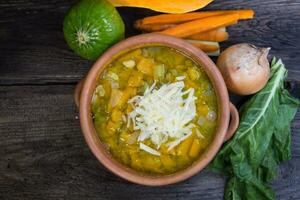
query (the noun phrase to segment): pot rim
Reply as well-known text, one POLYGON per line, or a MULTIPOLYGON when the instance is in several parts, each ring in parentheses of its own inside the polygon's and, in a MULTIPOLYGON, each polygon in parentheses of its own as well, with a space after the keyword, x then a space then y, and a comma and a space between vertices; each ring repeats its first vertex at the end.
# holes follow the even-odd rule
POLYGON ((80 121, 82 132, 87 143, 92 152, 101 163, 108 169, 115 174, 131 182, 144 185, 155 186, 166 185, 182 181, 194 175, 207 166, 217 153, 224 141, 228 126, 230 117, 228 92, 223 78, 216 66, 208 56, 201 50, 195 47, 184 40, 160 34, 150 33, 131 37, 120 42, 108 49, 93 65, 85 79, 80 97, 80 121), (151 175, 136 171, 122 164, 113 158, 113 157, 107 150, 96 133, 93 123, 90 104, 96 85, 97 79, 99 75, 107 65, 110 62, 119 55, 129 50, 143 46, 155 45, 167 46, 178 50, 194 60, 201 65, 212 83, 216 93, 218 105, 218 124, 213 141, 209 145, 201 156, 193 164, 186 168, 170 175, 151 175))

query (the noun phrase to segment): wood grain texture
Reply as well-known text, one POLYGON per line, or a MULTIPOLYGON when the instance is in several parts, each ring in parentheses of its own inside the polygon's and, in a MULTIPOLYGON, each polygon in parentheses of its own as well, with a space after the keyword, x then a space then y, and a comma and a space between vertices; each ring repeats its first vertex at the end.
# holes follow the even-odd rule
MULTIPOLYGON (((131 199, 135 200, 172 199, 181 200, 192 199, 215 200, 223 198, 225 179, 208 171, 202 172, 188 180, 174 185, 154 188, 141 186, 129 183, 117 177, 104 168, 90 152, 82 136, 79 123, 78 114, 73 101, 73 92, 75 83, 85 76, 92 63, 78 57, 69 49, 64 40, 62 30, 62 23, 65 13, 76 0, 13 0, 5 1, 1 0, 0 5, 0 200, 58 200, 62 199, 73 200, 131 199)), ((250 42, 260 46, 272 46, 271 56, 281 57, 289 70, 289 81, 287 85, 295 96, 300 98, 300 70, 298 66, 300 62, 300 2, 292 0, 267 0, 263 1, 255 0, 248 1, 242 0, 216 0, 205 9, 209 10, 224 9, 254 8, 256 12, 255 20, 244 21, 235 26, 229 28, 230 40, 221 44, 223 49, 232 44, 243 42, 250 42)), ((300 199, 300 112, 298 112, 292 126, 293 137, 292 144, 292 159, 280 166, 277 179, 271 185, 276 191, 277 199, 300 199)), ((118 8, 120 13, 126 25, 126 36, 140 34, 132 26, 134 20, 157 13, 149 10, 134 8, 118 8)), ((240 105, 247 99, 231 95, 231 99, 236 105, 240 105)))
MULTIPOLYGON (((0 72, 0 84, 4 85, 17 84, 74 83, 80 80, 86 74, 92 63, 78 57, 69 49, 64 40, 62 30, 62 23, 64 15, 68 9, 74 2, 73 0, 55 1, 21 0, 16 0, 12 1, 1 1, 0 4, 0 72)), ((299 35, 300 29, 300 2, 291 0, 268 0, 264 1, 254 0, 249 1, 239 0, 216 0, 205 9, 209 10, 214 9, 228 9, 253 8, 256 12, 255 19, 248 21, 243 21, 237 25, 233 26, 229 28, 230 38, 228 42, 225 42, 221 45, 223 49, 232 44, 243 42, 249 42, 261 46, 268 46, 272 47, 271 56, 281 57, 289 69, 299 73, 294 73, 289 79, 296 80, 300 80, 300 75, 297 63, 300 63, 300 39, 299 35)), ((127 36, 135 35, 141 33, 133 29, 133 20, 157 13, 149 10, 134 8, 118 8, 126 24, 126 32, 127 36)))
MULTIPOLYGON (((51 86, 0 86, 0 195, 0 199, 11 200, 28 199, 32 200, 53 199, 72 199, 76 200, 87 199, 99 200, 110 199, 134 199, 138 200, 169 199, 194 199, 213 200, 222 199, 225 180, 213 173, 206 171, 200 173, 188 180, 174 185, 162 187, 145 187, 129 183, 108 172, 96 159, 91 153, 85 143, 80 130, 78 116, 73 100, 73 86, 59 85, 51 86)), ((273 186, 279 199, 300 199, 300 113, 299 111, 293 124, 293 158, 280 167, 279 174, 273 186)), ((298 86, 295 90, 300 98, 300 90, 298 86)))

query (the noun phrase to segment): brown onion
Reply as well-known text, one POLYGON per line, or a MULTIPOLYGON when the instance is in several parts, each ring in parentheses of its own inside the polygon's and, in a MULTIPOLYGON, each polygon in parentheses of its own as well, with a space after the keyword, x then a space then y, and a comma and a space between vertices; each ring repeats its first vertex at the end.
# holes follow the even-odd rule
POLYGON ((222 74, 225 81, 228 89, 232 92, 236 94, 243 95, 247 95, 255 93, 262 89, 266 84, 269 78, 270 74, 270 68, 269 63, 267 58, 270 48, 259 48, 251 44, 242 43, 234 45, 228 48, 222 52, 217 61, 217 65, 222 74))

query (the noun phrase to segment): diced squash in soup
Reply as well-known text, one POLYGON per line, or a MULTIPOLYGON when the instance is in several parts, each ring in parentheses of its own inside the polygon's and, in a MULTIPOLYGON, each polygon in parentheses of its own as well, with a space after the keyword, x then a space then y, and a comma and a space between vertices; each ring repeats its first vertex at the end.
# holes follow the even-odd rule
POLYGON ((139 48, 123 53, 114 60, 110 62, 98 79, 98 83, 92 99, 91 106, 95 128, 100 138, 106 145, 115 159, 131 168, 145 173, 156 174, 171 174, 187 167, 197 160, 201 159, 201 155, 214 138, 218 117, 217 100, 214 89, 207 75, 200 65, 184 54, 172 48, 152 45, 139 48))

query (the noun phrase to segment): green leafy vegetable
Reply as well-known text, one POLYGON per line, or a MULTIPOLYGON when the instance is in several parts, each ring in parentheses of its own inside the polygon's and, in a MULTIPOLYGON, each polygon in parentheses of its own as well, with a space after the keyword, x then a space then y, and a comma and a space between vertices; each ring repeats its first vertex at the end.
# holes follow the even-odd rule
POLYGON ((266 184, 276 176, 277 167, 280 162, 291 158, 291 135, 290 124, 296 113, 299 102, 296 98, 292 97, 284 87, 284 80, 287 75, 287 71, 281 60, 274 58, 271 64, 271 78, 265 87, 242 106, 240 111, 241 121, 237 131, 232 140, 226 143, 210 165, 210 168, 214 171, 227 176, 230 178, 227 184, 224 196, 226 200, 240 200, 253 199, 257 200, 264 199, 275 199, 274 191, 266 184))

